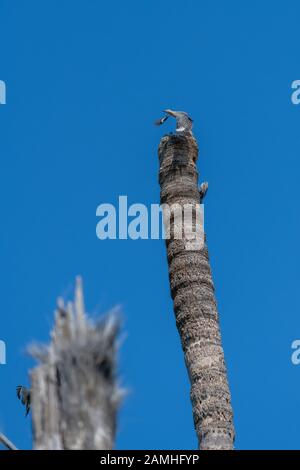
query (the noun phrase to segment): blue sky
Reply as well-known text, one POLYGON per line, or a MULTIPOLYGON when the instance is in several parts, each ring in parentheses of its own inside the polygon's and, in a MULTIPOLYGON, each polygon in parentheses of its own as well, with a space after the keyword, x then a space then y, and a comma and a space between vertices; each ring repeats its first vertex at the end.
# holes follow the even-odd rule
POLYGON ((299 405, 300 367, 291 363, 291 342, 300 338, 299 265, 300 106, 291 104, 291 83, 300 77, 299 2, 216 0, 129 1, 64 0, 0 0, 0 78, 7 84, 7 104, 0 107, 0 182, 1 228, 0 236, 1 310, 0 337, 7 345, 7 364, 0 366, 1 397, 0 429, 21 448, 31 447, 31 426, 14 394, 17 383, 28 383, 27 370, 34 364, 25 354, 26 345, 34 340, 47 342, 57 295, 71 296, 75 275, 83 275, 87 308, 94 317, 121 303, 125 339, 120 354, 120 377, 130 392, 121 410, 117 449, 166 449, 196 448, 189 397, 189 386, 172 310, 164 242, 160 240, 100 240, 96 238, 96 207, 103 202, 117 204, 119 195, 127 195, 129 204, 139 202, 148 205, 159 202, 157 146, 162 135, 174 127, 170 119, 161 129, 152 125, 166 107, 187 110, 194 119, 194 131, 200 146, 199 168, 201 177, 211 184, 205 206, 205 222, 220 314, 223 340, 235 415, 237 449, 299 449, 299 405))

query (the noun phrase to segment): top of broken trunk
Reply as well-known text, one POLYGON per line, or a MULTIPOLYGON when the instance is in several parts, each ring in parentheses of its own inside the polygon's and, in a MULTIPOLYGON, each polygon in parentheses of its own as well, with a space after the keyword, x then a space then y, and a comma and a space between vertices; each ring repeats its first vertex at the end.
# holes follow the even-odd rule
POLYGON ((196 139, 192 135, 188 134, 178 136, 175 134, 167 134, 161 140, 158 149, 158 153, 160 165, 159 172, 159 182, 161 186, 165 180, 171 179, 176 179, 183 174, 188 175, 193 180, 197 190, 198 173, 196 165, 196 162, 198 158, 198 147, 196 139))
POLYGON ((169 166, 176 167, 192 165, 195 167, 196 162, 198 157, 198 147, 197 142, 193 135, 189 134, 180 135, 172 134, 166 134, 161 140, 158 149, 158 153, 160 164, 160 168, 162 169, 169 166))

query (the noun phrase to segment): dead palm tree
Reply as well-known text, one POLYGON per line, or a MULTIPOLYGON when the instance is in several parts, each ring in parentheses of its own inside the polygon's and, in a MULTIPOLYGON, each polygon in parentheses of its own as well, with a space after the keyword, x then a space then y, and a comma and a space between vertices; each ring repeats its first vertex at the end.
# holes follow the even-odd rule
POLYGON ((51 334, 51 342, 47 347, 32 345, 31 350, 32 355, 38 359, 39 363, 31 372, 32 417, 33 426, 34 450, 111 450, 114 446, 116 427, 116 418, 122 393, 117 384, 116 369, 117 336, 119 324, 114 316, 108 316, 96 324, 91 322, 85 311, 81 279, 78 276, 75 291, 75 301, 64 305, 63 299, 59 299, 54 328, 51 334))
MULTIPOLYGON (((220 333, 218 314, 206 242, 200 248, 190 249, 188 234, 195 225, 195 218, 189 230, 184 230, 182 239, 177 239, 174 235, 176 229, 175 218, 171 216, 170 223, 170 238, 166 240, 170 286, 177 326, 181 340, 185 361, 191 384, 191 400, 195 427, 200 449, 233 449, 234 431, 230 392, 228 384, 220 333)), ((182 213, 184 204, 189 204, 198 211, 200 199, 198 185, 198 173, 195 163, 198 156, 197 142, 190 132, 183 135, 168 135, 162 138, 159 147, 159 156, 160 164, 159 179, 161 190, 161 204, 170 206, 178 204, 182 213)))

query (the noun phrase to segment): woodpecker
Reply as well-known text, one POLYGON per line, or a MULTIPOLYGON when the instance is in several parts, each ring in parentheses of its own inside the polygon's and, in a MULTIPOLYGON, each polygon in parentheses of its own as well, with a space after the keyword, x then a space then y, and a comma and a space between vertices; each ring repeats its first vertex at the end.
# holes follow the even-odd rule
POLYGON ((200 200, 200 204, 201 204, 208 190, 208 182, 203 182, 198 189, 199 191, 200 200))
POLYGON ((188 134, 192 134, 192 130, 193 122, 192 118, 185 112, 181 111, 174 111, 170 109, 167 109, 163 111, 167 114, 160 119, 156 121, 155 122, 156 125, 160 125, 164 123, 168 118, 170 116, 174 117, 176 120, 176 133, 177 135, 188 134))
POLYGON ((16 390, 18 399, 20 399, 22 404, 25 405, 26 409, 26 413, 25 416, 27 416, 30 410, 31 393, 29 389, 20 385, 16 387, 16 390))

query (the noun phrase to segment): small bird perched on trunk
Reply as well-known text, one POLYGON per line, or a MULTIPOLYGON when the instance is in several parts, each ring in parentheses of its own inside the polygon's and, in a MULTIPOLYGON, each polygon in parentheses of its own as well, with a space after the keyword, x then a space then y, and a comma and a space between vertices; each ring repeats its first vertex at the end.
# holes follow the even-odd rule
POLYGON ((30 410, 31 393, 30 390, 23 386, 18 385, 16 389, 17 393, 17 397, 20 399, 22 404, 25 405, 26 409, 26 413, 25 416, 27 416, 30 410))
POLYGON ((200 185, 199 189, 200 203, 201 204, 208 190, 208 182, 204 182, 200 185))
POLYGON ((170 109, 167 109, 163 111, 167 114, 165 116, 155 122, 156 125, 160 125, 164 123, 168 118, 170 116, 174 117, 176 120, 176 134, 180 135, 185 134, 192 134, 192 131, 193 121, 189 115, 185 112, 181 111, 174 111, 170 109))

